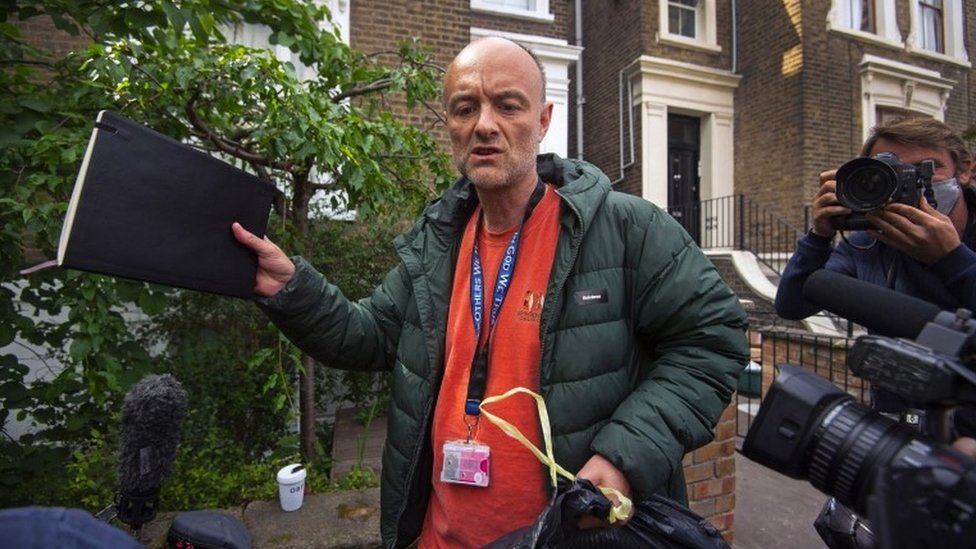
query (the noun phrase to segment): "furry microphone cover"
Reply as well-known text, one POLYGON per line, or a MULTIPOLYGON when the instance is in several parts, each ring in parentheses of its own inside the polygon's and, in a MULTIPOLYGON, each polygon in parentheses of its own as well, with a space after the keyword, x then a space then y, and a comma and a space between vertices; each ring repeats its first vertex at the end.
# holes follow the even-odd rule
POLYGON ((145 376, 125 395, 121 417, 121 438, 119 454, 118 475, 122 494, 149 495, 157 491, 170 474, 180 436, 182 422, 186 414, 188 402, 186 392, 173 376, 166 374, 145 376))

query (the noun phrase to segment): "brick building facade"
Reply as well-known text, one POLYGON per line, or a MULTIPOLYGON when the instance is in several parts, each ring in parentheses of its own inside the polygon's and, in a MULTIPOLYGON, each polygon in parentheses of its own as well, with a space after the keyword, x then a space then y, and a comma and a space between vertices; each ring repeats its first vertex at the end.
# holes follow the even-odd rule
MULTIPOLYGON (((856 155, 869 128, 881 119, 908 111, 933 116, 962 131, 976 123, 976 88, 969 54, 976 34, 976 2, 942 0, 942 12, 924 14, 919 0, 761 0, 746 2, 643 0, 523 0, 388 0, 327 0, 352 46, 367 53, 393 49, 401 39, 416 38, 432 50, 434 62, 445 67, 460 48, 478 36, 499 35, 515 39, 539 53, 547 70, 549 98, 556 102, 554 122, 543 149, 589 160, 603 169, 618 189, 676 209, 686 203, 743 193, 761 201, 799 227, 803 222, 803 209, 817 189, 817 174, 856 155), (941 28, 929 41, 925 28, 941 28), (870 6, 865 15, 857 6, 870 6)), ((710 519, 731 540, 734 528, 734 408, 730 407, 716 431, 717 441, 687 456, 684 462, 692 508, 710 519)), ((693 235, 701 237, 721 220, 685 216, 682 220, 693 235)), ((61 40, 47 28, 31 32, 36 37, 61 40)), ((436 126, 430 114, 416 122, 436 126)))
POLYGON ((851 21, 858 12, 844 9, 863 2, 791 0, 782 2, 743 3, 737 22, 739 30, 738 74, 742 77, 735 101, 735 190, 760 198, 797 226, 803 226, 802 206, 809 203, 819 185, 817 173, 857 156, 870 127, 888 117, 909 111, 942 119, 961 132, 976 124, 976 93, 971 62, 976 6, 971 2, 945 0, 937 20, 942 29, 942 53, 928 50, 920 37, 925 34, 918 0, 871 0, 872 14, 859 18, 860 25, 851 21))

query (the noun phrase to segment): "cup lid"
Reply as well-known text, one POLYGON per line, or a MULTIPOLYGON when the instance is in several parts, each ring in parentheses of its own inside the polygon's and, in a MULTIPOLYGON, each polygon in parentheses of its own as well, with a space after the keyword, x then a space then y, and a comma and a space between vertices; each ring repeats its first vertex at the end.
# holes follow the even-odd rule
POLYGON ((277 474, 277 482, 285 484, 290 484, 303 481, 306 477, 307 472, 304 465, 299 463, 295 463, 286 466, 280 469, 277 474))

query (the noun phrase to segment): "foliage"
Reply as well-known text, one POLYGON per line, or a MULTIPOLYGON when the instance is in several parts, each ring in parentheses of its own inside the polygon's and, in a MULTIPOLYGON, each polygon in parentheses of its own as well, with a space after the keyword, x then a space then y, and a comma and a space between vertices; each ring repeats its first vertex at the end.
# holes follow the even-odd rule
MULTIPOLYGON (((96 111, 107 107, 231 161, 283 188, 285 198, 277 203, 273 237, 288 250, 312 252, 313 195, 367 212, 412 212, 447 180, 447 161, 428 132, 401 124, 386 108, 392 102, 421 107, 438 93, 437 76, 418 43, 407 43, 391 56, 366 55, 351 50, 326 23, 327 9, 305 0, 162 0, 158 1, 24 0, 0 4, 0 422, 16 416, 33 421, 33 432, 19 439, 0 438, 0 506, 19 504, 23 498, 37 504, 92 505, 104 498, 115 468, 109 465, 123 393, 145 374, 173 370, 192 394, 192 410, 172 484, 192 491, 195 481, 226 500, 257 497, 239 489, 271 476, 265 469, 274 457, 296 452, 295 440, 284 433, 295 412, 292 393, 298 356, 247 304, 83 273, 54 270, 19 277, 18 266, 54 253, 67 202, 96 111), (44 16, 62 31, 86 38, 87 47, 57 56, 31 46, 21 33, 22 24, 44 16), (300 79, 296 67, 267 51, 228 43, 227 36, 243 22, 267 25, 273 43, 283 46, 313 69, 300 79), (31 366, 41 366, 43 377, 33 380, 31 366)), ((189 493, 172 497, 188 505, 191 501, 189 493)))
MULTIPOLYGON (((356 223, 336 221, 322 224, 316 231, 315 241, 324 243, 316 247, 313 262, 329 275, 331 281, 339 286, 347 297, 354 300, 369 296, 384 274, 395 265, 398 259, 392 244, 394 237, 409 228, 407 220, 391 215, 367 215, 361 215, 356 223)), ((320 408, 326 408, 335 403, 348 402, 362 414, 374 409, 373 415, 385 413, 389 399, 389 376, 385 373, 326 370, 317 380, 316 395, 320 408)))

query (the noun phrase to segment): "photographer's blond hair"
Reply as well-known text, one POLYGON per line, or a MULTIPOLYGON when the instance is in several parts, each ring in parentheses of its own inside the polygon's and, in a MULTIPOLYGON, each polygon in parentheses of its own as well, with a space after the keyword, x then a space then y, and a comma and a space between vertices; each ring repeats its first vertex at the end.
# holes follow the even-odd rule
POLYGON ((971 166, 972 156, 960 134, 941 121, 928 117, 918 116, 901 118, 894 121, 876 126, 872 129, 870 135, 863 145, 861 152, 861 156, 868 156, 877 141, 883 139, 905 146, 945 149, 949 153, 955 165, 955 172, 956 176, 965 166, 971 166))

